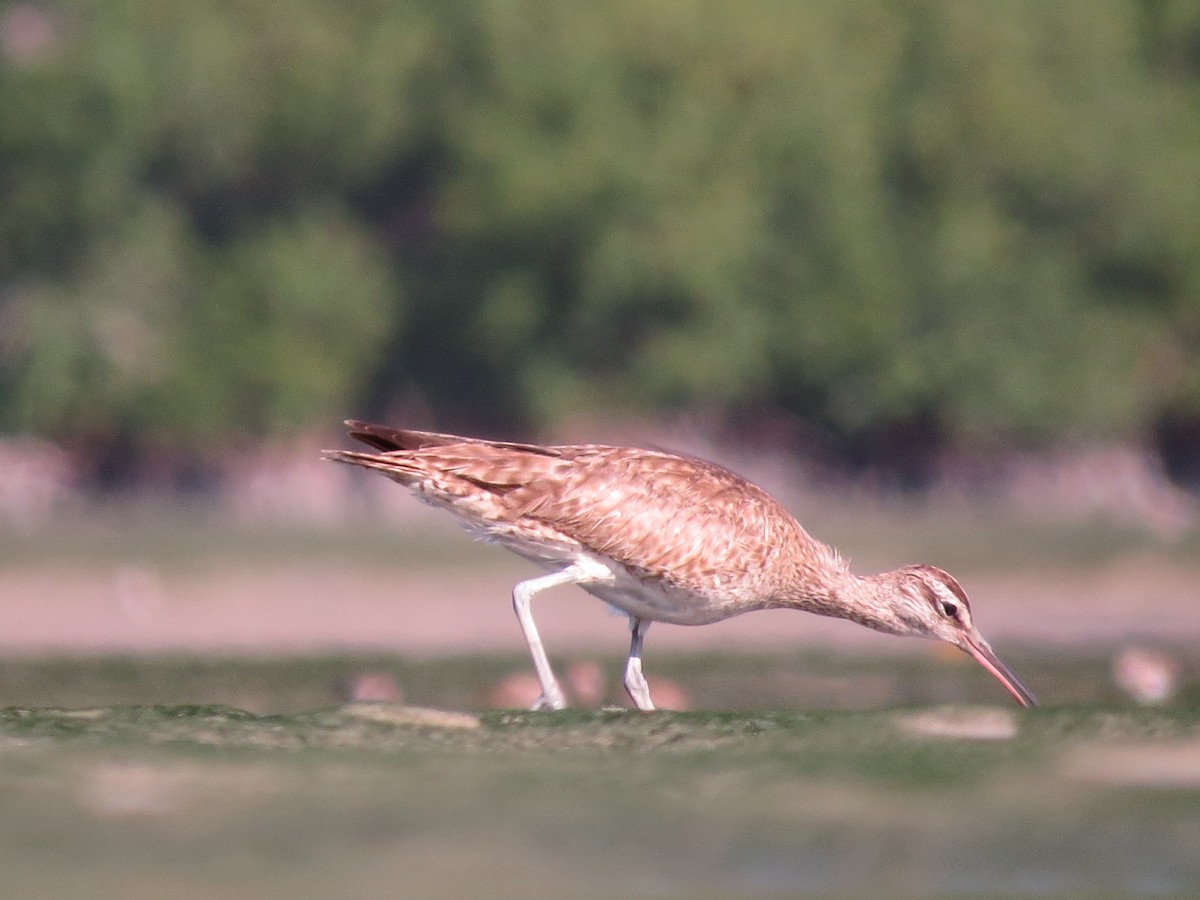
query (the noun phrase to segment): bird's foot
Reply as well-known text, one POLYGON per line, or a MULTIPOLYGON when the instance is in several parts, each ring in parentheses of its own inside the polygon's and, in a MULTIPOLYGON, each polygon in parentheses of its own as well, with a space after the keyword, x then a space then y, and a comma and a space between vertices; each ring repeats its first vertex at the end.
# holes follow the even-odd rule
POLYGON ((632 660, 627 668, 625 680, 626 691, 639 711, 654 711, 656 707, 652 701, 648 684, 641 671, 640 661, 632 660))
POLYGON ((565 698, 560 688, 555 684, 552 690, 546 690, 542 694, 531 707, 531 711, 548 710, 561 710, 566 707, 565 698))
POLYGON ((628 691, 630 697, 639 711, 655 711, 657 708, 652 701, 648 693, 640 694, 635 694, 631 691, 628 691))

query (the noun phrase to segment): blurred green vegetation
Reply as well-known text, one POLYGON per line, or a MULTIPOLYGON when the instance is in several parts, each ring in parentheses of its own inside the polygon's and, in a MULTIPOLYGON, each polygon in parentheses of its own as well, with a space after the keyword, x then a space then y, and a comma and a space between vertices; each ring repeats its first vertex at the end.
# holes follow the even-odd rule
POLYGON ((343 417, 436 409, 436 425, 532 431, 565 415, 697 410, 725 421, 787 420, 839 454, 868 453, 881 436, 915 432, 923 443, 983 444, 1090 436, 1144 437, 1200 418, 1200 14, 1191 0, 1078 0, 972 3, 955 0, 717 3, 294 0, 286 4, 29 1, 0 9, 0 431, 33 430, 82 448, 177 449, 327 426, 343 417))

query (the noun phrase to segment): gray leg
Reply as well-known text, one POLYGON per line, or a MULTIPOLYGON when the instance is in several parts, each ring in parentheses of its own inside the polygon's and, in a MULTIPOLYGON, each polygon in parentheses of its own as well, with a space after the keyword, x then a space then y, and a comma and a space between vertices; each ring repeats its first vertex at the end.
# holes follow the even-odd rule
POLYGON ((648 685, 641 669, 641 657, 645 633, 651 625, 649 621, 631 615, 630 619, 631 633, 631 646, 625 672, 624 684, 629 695, 639 710, 652 711, 655 707, 651 699, 648 685))
POLYGON ((563 709, 566 705, 564 695, 554 676, 532 616, 531 601, 534 595, 544 590, 564 584, 585 582, 595 580, 594 575, 581 566, 573 565, 564 570, 520 582, 513 588, 513 605, 530 651, 542 691, 542 693, 531 709, 563 709))

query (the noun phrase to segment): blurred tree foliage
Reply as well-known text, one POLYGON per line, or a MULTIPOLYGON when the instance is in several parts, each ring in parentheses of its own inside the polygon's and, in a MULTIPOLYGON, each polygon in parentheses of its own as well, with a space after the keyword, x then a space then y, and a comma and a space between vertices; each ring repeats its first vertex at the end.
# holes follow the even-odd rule
POLYGON ((462 0, 229 2, 225 0, 32 0, 0 9, 0 429, 168 447, 324 426, 348 413, 384 414, 421 397, 446 425, 531 429, 569 413, 697 409, 722 417, 785 413, 848 454, 900 427, 937 441, 1049 440, 1069 435, 1147 435, 1162 422, 1200 417, 1200 6, 1192 0, 819 0, 809 3, 462 0))

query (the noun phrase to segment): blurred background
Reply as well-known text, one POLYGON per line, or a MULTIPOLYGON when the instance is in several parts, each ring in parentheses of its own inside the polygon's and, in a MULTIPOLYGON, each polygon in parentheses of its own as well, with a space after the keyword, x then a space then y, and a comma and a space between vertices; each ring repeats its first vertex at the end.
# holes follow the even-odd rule
MULTIPOLYGON (((928 559, 958 571, 996 631, 1028 639, 1137 633, 1194 638, 1200 504, 1200 7, 1187 0, 981 4, 953 2, 754 3, 290 2, 286 4, 11 2, 0 8, 0 552, 6 622, 0 642, 11 651, 356 647, 441 650, 521 646, 505 597, 522 566, 470 545, 382 480, 319 462, 347 416, 510 439, 655 443, 714 457, 759 480, 863 568, 928 559), (476 620, 446 595, 495 611, 476 620)), ((569 641, 623 640, 602 617, 563 627, 569 641)), ((757 640, 737 623, 707 640, 757 640)), ((803 621, 787 639, 827 627, 803 621)))
MULTIPOLYGON (((1193 0, 856 0, 800 2, 334 0, 0 0, 0 794, 0 863, 13 896, 170 897, 421 897, 1200 896, 1196 843, 1200 764, 1200 6, 1193 0), (319 461, 321 448, 346 446, 345 417, 509 439, 661 445, 718 460, 760 482, 863 573, 922 560, 950 569, 969 590, 980 629, 1045 705, 1025 714, 963 653, 818 617, 766 611, 698 629, 655 626, 644 659, 656 701, 686 714, 517 716, 538 692, 508 594, 531 567, 497 549, 472 545, 450 520, 376 475, 319 461), (347 699, 480 712, 431 729, 396 706, 342 705, 347 699)), ((620 703, 626 624, 571 588, 537 599, 536 621, 573 704, 589 710, 620 703)))

